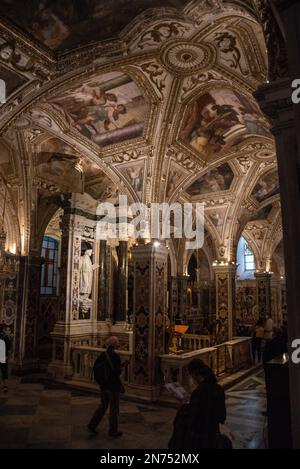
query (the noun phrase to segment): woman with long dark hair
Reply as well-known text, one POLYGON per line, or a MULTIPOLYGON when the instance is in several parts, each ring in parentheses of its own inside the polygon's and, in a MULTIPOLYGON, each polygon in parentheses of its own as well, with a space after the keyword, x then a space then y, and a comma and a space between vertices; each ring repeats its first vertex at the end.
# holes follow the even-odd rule
POLYGON ((195 388, 191 395, 189 404, 184 404, 179 410, 174 422, 174 429, 172 437, 169 443, 169 449, 215 449, 220 447, 220 433, 219 424, 223 424, 226 419, 225 394, 220 385, 218 385, 216 377, 213 371, 202 360, 193 359, 188 366, 188 371, 191 382, 195 388))

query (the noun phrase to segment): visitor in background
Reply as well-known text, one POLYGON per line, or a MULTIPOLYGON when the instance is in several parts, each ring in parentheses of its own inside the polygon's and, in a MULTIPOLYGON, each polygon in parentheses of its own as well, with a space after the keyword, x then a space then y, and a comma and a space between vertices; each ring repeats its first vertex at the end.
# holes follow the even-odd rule
POLYGON ((262 354, 262 342, 264 338, 265 331, 264 329, 264 325, 262 320, 259 320, 256 324, 254 328, 252 339, 252 354, 253 362, 256 363, 256 356, 257 358, 257 363, 260 363, 262 354))
MULTIPOLYGON (((177 414, 175 419, 173 433, 169 445, 169 449, 216 449, 220 448, 220 433, 219 424, 223 424, 226 419, 225 394, 223 390, 217 383, 217 379, 213 372, 202 360, 193 359, 188 366, 188 370, 192 386, 195 388, 191 395, 189 403, 183 403, 177 414)), ((231 445, 230 440, 227 444, 228 450, 231 445)))
POLYGON ((10 339, 6 333, 5 326, 4 324, 0 325, 0 368, 2 379, 3 386, 3 390, 6 394, 8 391, 7 383, 8 377, 8 357, 10 350, 10 339))
POLYGON ((273 333, 274 323, 272 318, 268 316, 266 316, 264 326, 264 338, 266 342, 272 339, 273 335, 273 333))
POLYGON ((288 342, 288 337, 287 322, 285 321, 283 321, 281 328, 283 339, 284 342, 287 346, 288 342))
POLYGON ((121 437, 123 433, 118 431, 119 401, 120 392, 124 392, 124 388, 120 378, 121 372, 121 361, 120 357, 115 351, 119 346, 119 342, 117 337, 113 336, 106 341, 106 351, 101 354, 96 361, 94 367, 94 371, 95 379, 100 386, 101 396, 101 402, 94 414, 87 427, 90 433, 97 434, 96 429, 107 411, 108 407, 110 407, 109 414, 109 436, 114 437, 121 437), (97 373, 101 376, 98 378, 97 373))
POLYGON ((169 323, 165 330, 165 353, 168 354, 172 348, 173 344, 173 340, 175 336, 175 323, 173 322, 169 322, 169 323))
POLYGON ((281 329, 277 328, 273 328, 273 335, 272 339, 266 342, 264 351, 263 356, 263 362, 264 364, 272 360, 277 357, 282 356, 283 354, 288 352, 287 346, 284 335, 281 329))

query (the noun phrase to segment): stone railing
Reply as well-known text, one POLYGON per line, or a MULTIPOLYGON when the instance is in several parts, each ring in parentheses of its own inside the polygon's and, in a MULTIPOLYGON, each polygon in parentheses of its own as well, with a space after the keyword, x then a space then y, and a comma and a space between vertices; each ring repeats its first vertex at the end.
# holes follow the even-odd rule
POLYGON ((181 339, 181 345, 183 350, 186 351, 194 351, 199 350, 205 348, 209 348, 211 345, 211 337, 208 335, 185 334, 184 334, 181 339))
POLYGON ((207 365, 211 367, 218 377, 226 372, 232 372, 247 368, 251 363, 251 357, 250 350, 251 338, 246 338, 235 338, 232 340, 222 344, 197 350, 175 354, 161 355, 161 370, 164 378, 164 382, 170 382, 179 381, 184 384, 186 383, 187 369, 189 362, 193 359, 202 359, 207 365))
POLYGON ((244 337, 242 338, 233 338, 233 340, 226 342, 226 371, 234 372, 241 369, 248 367, 251 363, 251 338, 244 337))
MULTIPOLYGON (((213 370, 218 377, 226 372, 233 372, 247 367, 251 364, 250 355, 251 338, 234 338, 233 340, 213 347, 208 347, 197 350, 184 352, 175 354, 166 354, 160 356, 161 382, 161 393, 162 397, 167 399, 163 384, 165 383, 178 381, 187 386, 188 371, 187 371, 188 365, 192 359, 200 359, 213 369, 213 370)), ((92 370, 95 360, 104 349, 100 348, 85 346, 74 346, 71 351, 72 373, 68 380, 69 383, 75 386, 96 390, 99 386, 94 382, 92 370)), ((122 364, 122 380, 125 386, 127 395, 136 395, 136 390, 133 392, 131 370, 131 363, 132 353, 124 350, 118 350, 122 364)))
POLYGON ((249 367, 251 364, 251 338, 247 337, 236 337, 231 340, 215 346, 216 350, 216 375, 218 376, 223 374, 226 372, 234 372, 249 367))
MULTIPOLYGON (((93 366, 97 357, 106 349, 100 348, 78 346, 73 348, 71 354, 72 358, 73 370, 72 382, 80 384, 83 383, 90 386, 97 387, 99 386, 94 382, 93 373, 93 366)), ((132 354, 128 351, 119 350, 118 353, 121 357, 122 369, 122 382, 126 385, 130 380, 130 363, 132 354)))
POLYGON ((187 376, 188 374, 187 369, 188 365, 192 359, 200 359, 202 360, 215 371, 216 367, 216 348, 203 348, 205 349, 178 354, 172 354, 164 355, 160 356, 161 362, 161 370, 163 375, 163 379, 165 383, 178 381, 183 384, 187 384, 187 376))
POLYGON ((216 374, 217 376, 221 375, 225 373, 227 369, 228 358, 228 354, 227 347, 226 343, 222 343, 224 344, 215 345, 216 351, 216 374))
POLYGON ((121 332, 123 331, 112 331, 109 333, 107 333, 103 335, 99 335, 99 334, 93 338, 93 347, 98 348, 105 348, 105 344, 108 337, 112 335, 116 336, 118 338, 119 342, 119 350, 122 351, 132 351, 133 347, 133 332, 131 331, 121 332))

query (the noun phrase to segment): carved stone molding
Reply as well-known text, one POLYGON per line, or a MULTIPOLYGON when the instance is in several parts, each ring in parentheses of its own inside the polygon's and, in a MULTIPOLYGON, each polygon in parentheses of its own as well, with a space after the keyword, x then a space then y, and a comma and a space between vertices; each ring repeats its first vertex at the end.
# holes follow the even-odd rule
POLYGON ((215 53, 213 48, 206 44, 197 44, 184 41, 175 40, 163 45, 161 51, 160 60, 164 66, 169 72, 178 76, 184 76, 193 74, 200 71, 201 72, 214 63, 215 57, 215 53))

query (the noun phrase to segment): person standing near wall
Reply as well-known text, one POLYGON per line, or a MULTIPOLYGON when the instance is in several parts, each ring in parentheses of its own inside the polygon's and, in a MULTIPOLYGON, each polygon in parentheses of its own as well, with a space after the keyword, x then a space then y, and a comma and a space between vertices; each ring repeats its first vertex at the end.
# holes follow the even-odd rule
POLYGON ((279 357, 288 352, 288 350, 282 330, 279 328, 274 328, 273 332, 273 336, 271 340, 267 341, 265 347, 263 355, 263 364, 267 363, 275 358, 279 357))
POLYGON ((0 325, 0 370, 1 372, 3 385, 3 389, 4 393, 8 392, 7 382, 8 378, 8 356, 10 349, 10 341, 8 337, 5 333, 5 327, 4 325, 0 325))
POLYGON ((254 364, 256 361, 256 355, 257 357, 257 361, 259 364, 261 360, 262 350, 262 342, 264 338, 265 332, 263 322, 262 320, 259 320, 256 324, 254 328, 252 339, 252 356, 254 364))
POLYGON ((271 340, 273 336, 274 321, 273 320, 270 316, 266 316, 264 326, 264 338, 266 342, 271 340))

